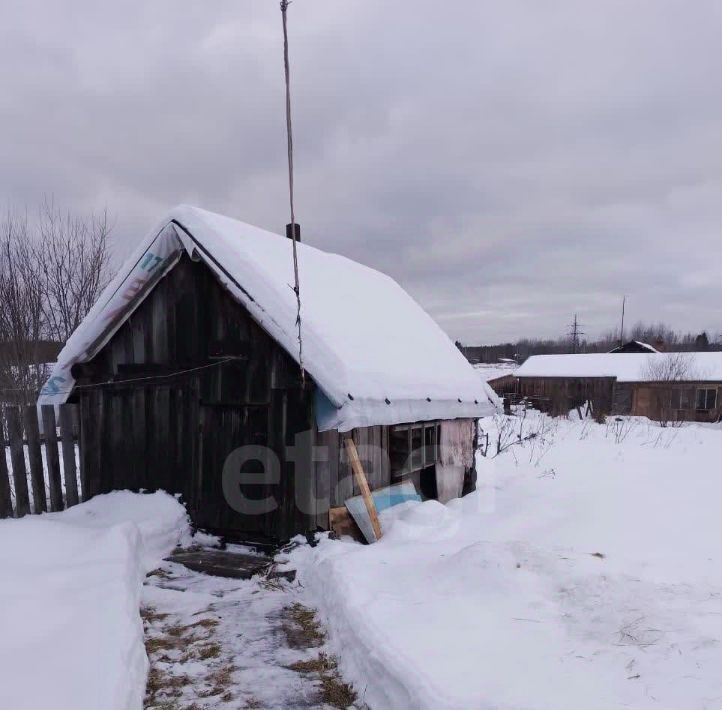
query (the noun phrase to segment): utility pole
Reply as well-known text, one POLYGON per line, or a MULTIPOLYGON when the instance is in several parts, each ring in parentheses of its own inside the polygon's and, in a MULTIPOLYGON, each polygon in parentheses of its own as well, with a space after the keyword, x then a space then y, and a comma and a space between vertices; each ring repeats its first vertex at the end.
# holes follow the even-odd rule
POLYGON ((619 344, 621 347, 624 343, 624 321, 625 313, 626 295, 624 295, 622 304, 621 323, 620 329, 619 344))
POLYGON ((571 335, 572 351, 575 355, 578 351, 580 336, 586 334, 580 330, 581 325, 578 321, 577 315, 575 312, 574 316, 573 321, 570 327, 569 335, 571 335))

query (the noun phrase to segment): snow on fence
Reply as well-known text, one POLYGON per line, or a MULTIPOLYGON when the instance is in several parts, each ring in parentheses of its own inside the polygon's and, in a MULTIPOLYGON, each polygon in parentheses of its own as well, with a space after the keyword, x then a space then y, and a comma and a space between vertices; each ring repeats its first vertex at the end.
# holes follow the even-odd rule
POLYGON ((37 514, 50 511, 59 511, 77 504, 80 498, 77 461, 78 423, 77 404, 63 404, 57 408, 58 416, 56 421, 56 409, 53 405, 35 406, 4 406, 0 411, 0 518, 19 517, 32 513, 37 514))

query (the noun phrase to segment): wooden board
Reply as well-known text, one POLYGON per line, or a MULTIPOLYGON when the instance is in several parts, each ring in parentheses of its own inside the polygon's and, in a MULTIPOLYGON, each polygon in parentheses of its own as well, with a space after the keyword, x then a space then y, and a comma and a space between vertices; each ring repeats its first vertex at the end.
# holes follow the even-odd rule
POLYGON ((355 443, 351 437, 346 437, 344 442, 349 455, 351 466, 362 497, 364 501, 371 523, 376 540, 381 539, 382 535, 381 528, 376 509, 368 484, 366 477, 357 452, 355 443))
POLYGON ((40 441, 37 407, 31 405, 24 407, 23 416, 28 448, 28 459, 30 467, 33 497, 33 512, 37 514, 47 511, 47 505, 42 455, 40 441))
POLYGON ((76 459, 75 454, 75 442, 73 432, 75 425, 73 413, 76 409, 75 405, 63 404, 59 406, 60 414, 60 421, 62 448, 63 464, 67 507, 75 505, 79 502, 76 459))
POLYGON ((331 508, 329 511, 329 527, 338 537, 348 536, 359 542, 366 542, 362 532, 345 506, 331 508))
POLYGON ((13 471, 13 479, 15 491, 16 512, 18 518, 31 513, 29 499, 23 441, 23 434, 19 407, 5 407, 5 416, 10 444, 11 458, 11 463, 13 471))
POLYGON ((173 562, 181 564, 189 569, 209 575, 237 579, 250 579, 255 575, 266 571, 272 563, 272 558, 260 555, 250 555, 219 550, 214 550, 200 549, 202 550, 179 551, 170 555, 167 559, 173 562))
POLYGON ((46 456, 46 461, 48 470, 51 510, 58 511, 64 510, 61 472, 59 459, 55 412, 53 405, 45 405, 41 407, 42 412, 43 432, 45 440, 46 456))
MULTIPOLYGON (((0 519, 13 516, 13 512, 10 487, 8 475, 9 475, 5 453, 5 449, 4 444, 0 444, 0 519)), ((2 411, 0 408, 0 442, 4 442, 4 427, 3 422, 2 411)))

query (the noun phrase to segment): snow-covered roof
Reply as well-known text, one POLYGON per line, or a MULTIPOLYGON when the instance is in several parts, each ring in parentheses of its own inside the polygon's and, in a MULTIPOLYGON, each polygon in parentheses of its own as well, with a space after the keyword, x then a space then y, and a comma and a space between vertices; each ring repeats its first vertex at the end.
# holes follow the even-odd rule
POLYGON ((514 361, 509 360, 505 362, 500 362, 496 364, 477 363, 472 366, 483 381, 488 382, 503 377, 513 375, 518 366, 514 361))
MULTIPOLYGON (((491 413, 498 400, 493 392, 477 376, 468 362, 433 319, 390 277, 344 257, 298 243, 301 292, 304 366, 325 396, 316 406, 320 428, 346 430, 357 427, 425 420, 483 416, 491 413)), ((226 288, 294 359, 298 360, 295 295, 293 291, 292 240, 198 208, 180 205, 140 244, 63 349, 39 400, 45 404, 65 401, 73 389, 72 364, 92 358, 152 289, 161 270, 170 270, 183 252, 204 261, 226 288)))
POLYGON ((661 371, 665 358, 681 358, 685 363, 687 374, 684 379, 691 381, 722 381, 722 352, 658 353, 630 353, 622 355, 613 353, 537 355, 529 358, 515 373, 517 377, 568 377, 579 378, 612 377, 621 382, 641 382, 654 380, 652 373, 661 371))

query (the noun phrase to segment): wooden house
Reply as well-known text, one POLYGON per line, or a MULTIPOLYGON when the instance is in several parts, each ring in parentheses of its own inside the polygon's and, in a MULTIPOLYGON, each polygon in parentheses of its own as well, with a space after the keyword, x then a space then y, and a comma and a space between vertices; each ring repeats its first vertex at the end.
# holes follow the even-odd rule
POLYGON ((627 353, 544 355, 530 357, 516 372, 519 395, 532 401, 540 409, 556 414, 562 414, 589 401, 595 413, 643 416, 663 422, 680 421, 718 421, 722 413, 722 352, 655 353, 627 353))
POLYGON ((196 208, 182 206, 177 208, 141 243, 65 347, 40 398, 41 403, 78 402, 80 406, 81 478, 84 497, 117 489, 162 489, 182 495, 195 526, 236 539, 279 540, 329 527, 329 507, 340 506, 357 492, 346 458, 342 437, 353 436, 373 490, 410 479, 425 496, 448 498, 474 485, 475 420, 493 411, 497 400, 437 324, 390 277, 342 257, 298 243, 304 376, 300 369, 291 240, 196 208))

